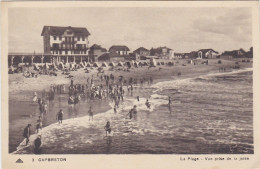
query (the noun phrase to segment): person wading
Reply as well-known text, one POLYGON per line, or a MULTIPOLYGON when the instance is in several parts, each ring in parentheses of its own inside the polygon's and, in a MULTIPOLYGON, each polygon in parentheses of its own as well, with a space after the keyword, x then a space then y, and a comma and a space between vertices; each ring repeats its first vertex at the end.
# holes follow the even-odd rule
POLYGON ((93 120, 94 112, 93 111, 91 105, 88 112, 89 114, 89 121, 92 117, 92 122, 93 120))
POLYGON ((111 132, 110 123, 111 122, 107 121, 106 126, 104 128, 106 132, 106 137, 108 132, 110 135, 111 132))
POLYGON ((59 124, 62 124, 63 116, 64 113, 63 112, 61 108, 60 110, 57 114, 57 119, 59 124))

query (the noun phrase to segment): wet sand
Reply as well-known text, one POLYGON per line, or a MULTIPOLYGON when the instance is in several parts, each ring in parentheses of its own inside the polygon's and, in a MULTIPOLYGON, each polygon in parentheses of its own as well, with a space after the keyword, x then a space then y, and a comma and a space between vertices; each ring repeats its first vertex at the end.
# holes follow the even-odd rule
MULTIPOLYGON (((20 74, 15 74, 9 75, 9 120, 10 124, 9 145, 9 152, 13 152, 15 149, 23 139, 22 135, 23 129, 30 122, 34 131, 39 110, 37 104, 32 102, 32 96, 35 91, 39 93, 44 90, 48 90, 51 84, 64 84, 68 86, 71 80, 68 78, 59 71, 57 76, 42 75, 37 78, 25 78, 20 74)), ((117 71, 109 71, 105 69, 105 74, 109 75, 111 73, 117 77, 121 75, 128 79, 130 77, 139 79, 145 77, 153 77, 154 83, 167 80, 178 79, 198 76, 215 72, 219 72, 219 67, 225 67, 234 66, 236 61, 222 61, 222 64, 217 64, 217 60, 210 60, 208 65, 189 65, 183 60, 176 66, 171 67, 163 65, 148 69, 147 66, 136 68, 131 68, 131 72, 117 71), (181 76, 178 76, 178 72, 181 72, 181 76), (185 62, 186 66, 181 66, 185 62), (162 69, 158 70, 160 66, 162 69)), ((54 104, 50 103, 50 111, 43 122, 43 126, 48 126, 56 121, 55 116, 60 108, 65 108, 65 119, 86 116, 89 105, 92 104, 96 112, 104 112, 109 109, 108 100, 98 100, 90 103, 83 100, 81 107, 78 111, 69 111, 67 104, 67 94, 55 96, 54 104)), ((95 85, 100 83, 97 76, 96 77, 97 71, 94 67, 91 73, 87 73, 82 69, 71 72, 75 84, 85 84, 88 77, 91 78, 92 74, 94 74, 95 80, 95 85)), ((252 63, 244 63, 240 62, 240 67, 245 68, 252 67, 252 63)))

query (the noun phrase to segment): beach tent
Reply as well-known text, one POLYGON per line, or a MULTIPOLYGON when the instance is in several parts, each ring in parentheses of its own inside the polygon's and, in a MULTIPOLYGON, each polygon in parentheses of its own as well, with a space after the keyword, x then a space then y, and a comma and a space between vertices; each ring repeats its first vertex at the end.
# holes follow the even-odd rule
POLYGON ((143 64, 144 63, 140 62, 139 61, 138 66, 143 66, 143 64))
POLYGON ((86 67, 91 67, 91 65, 88 61, 86 64, 86 67))
POLYGON ((46 63, 45 62, 44 69, 49 69, 49 65, 46 63))
POLYGON ((159 62, 157 62, 157 65, 161 65, 161 63, 159 62))
POLYGON ((123 66, 123 64, 124 63, 120 62, 116 65, 121 66, 123 66))
POLYGON ((85 66, 86 65, 82 62, 79 63, 79 64, 81 68, 84 68, 85 66))
POLYGON ((136 67, 138 67, 138 63, 136 62, 135 61, 133 65, 136 67))
POLYGON ((64 64, 61 62, 60 62, 58 67, 61 69, 64 69, 64 64))
POLYGON ((100 67, 99 63, 95 62, 93 63, 93 67, 100 67))
POLYGON ((39 70, 40 69, 38 64, 34 64, 34 68, 35 70, 39 70))
POLYGON ((131 68, 131 66, 132 66, 130 62, 125 62, 125 66, 128 66, 126 67, 131 68))
POLYGON ((107 63, 105 62, 103 62, 102 65, 104 67, 108 67, 107 63))
POLYGON ((148 66, 148 63, 147 62, 143 62, 142 65, 144 66, 148 66))
POLYGON ((116 63, 111 62, 110 61, 109 66, 113 66, 114 68, 115 64, 116 63))
POLYGON ((157 64, 156 60, 153 58, 151 58, 150 61, 150 65, 152 66, 156 66, 157 64))

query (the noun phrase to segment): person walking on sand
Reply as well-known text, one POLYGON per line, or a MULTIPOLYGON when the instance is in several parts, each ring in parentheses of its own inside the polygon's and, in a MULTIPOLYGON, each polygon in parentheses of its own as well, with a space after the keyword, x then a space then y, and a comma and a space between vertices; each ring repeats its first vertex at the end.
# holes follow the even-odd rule
POLYGON ((31 134, 31 128, 30 130, 31 124, 28 124, 24 129, 23 137, 24 136, 26 140, 26 144, 27 146, 29 142, 29 138, 31 134))
POLYGON ((93 111, 91 105, 88 112, 89 114, 89 122, 92 117, 92 122, 93 120, 94 112, 93 111))
POLYGON ((110 122, 108 120, 104 128, 106 132, 106 137, 108 132, 110 134, 111 133, 110 122))
POLYGON ((63 116, 64 113, 63 112, 61 108, 60 110, 57 114, 57 119, 59 124, 62 124, 63 116))

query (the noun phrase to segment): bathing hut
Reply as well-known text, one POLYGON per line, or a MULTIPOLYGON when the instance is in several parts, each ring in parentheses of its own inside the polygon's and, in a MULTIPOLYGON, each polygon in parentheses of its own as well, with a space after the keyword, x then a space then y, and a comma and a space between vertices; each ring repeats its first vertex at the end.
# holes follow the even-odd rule
POLYGON ((115 65, 115 63, 111 62, 110 61, 109 66, 110 66, 114 67, 115 65))
POLYGON ((123 66, 123 64, 124 63, 120 62, 116 65, 121 66, 123 66))
POLYGON ((150 61, 150 65, 152 66, 156 66, 157 64, 156 60, 153 58, 151 58, 150 61))
POLYGON ((133 65, 135 66, 133 67, 138 67, 138 63, 136 62, 135 61, 133 65))
POLYGON ((91 65, 88 61, 86 64, 86 67, 91 67, 91 65))
POLYGON ((96 62, 94 62, 93 65, 93 67, 100 67, 100 65, 96 62))
POLYGON ((102 65, 104 67, 108 67, 107 63, 105 62, 103 62, 102 65))
POLYGON ((161 65, 161 63, 159 62, 157 62, 157 65, 161 65))

